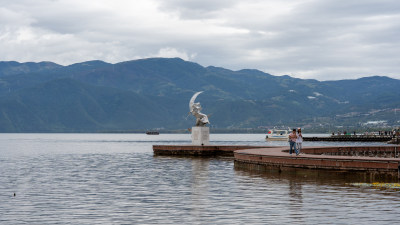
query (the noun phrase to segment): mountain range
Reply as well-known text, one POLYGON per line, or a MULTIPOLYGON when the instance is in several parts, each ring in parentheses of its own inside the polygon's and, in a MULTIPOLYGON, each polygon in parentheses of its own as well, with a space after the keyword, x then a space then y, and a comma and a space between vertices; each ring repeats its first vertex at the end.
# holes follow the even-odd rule
POLYGON ((150 58, 112 64, 96 60, 64 66, 49 62, 38 63, 0 62, 0 132, 131 132, 162 128, 169 130, 186 129, 194 125, 194 117, 188 114, 189 108, 188 103, 192 95, 198 91, 204 91, 196 100, 202 104, 203 113, 210 115, 211 129, 252 128, 283 125, 288 126, 299 126, 313 128, 320 126, 330 130, 334 126, 344 126, 357 125, 373 120, 385 120, 389 124, 399 124, 400 106, 400 80, 382 76, 365 77, 355 80, 321 81, 295 78, 288 76, 276 76, 256 70, 247 69, 236 71, 211 66, 205 67, 193 62, 185 61, 179 58, 150 58))

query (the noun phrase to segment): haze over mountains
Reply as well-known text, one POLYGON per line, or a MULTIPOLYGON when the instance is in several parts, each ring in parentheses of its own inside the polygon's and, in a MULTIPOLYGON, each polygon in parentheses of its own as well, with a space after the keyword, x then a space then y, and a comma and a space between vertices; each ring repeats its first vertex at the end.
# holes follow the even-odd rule
POLYGON ((233 71, 216 67, 206 67, 177 58, 151 58, 111 64, 100 61, 92 61, 63 66, 50 62, 32 63, 0 62, 0 132, 90 132, 135 131, 159 128, 172 129, 185 129, 194 125, 194 118, 188 115, 188 103, 192 95, 198 91, 205 91, 196 99, 203 106, 203 113, 210 114, 211 128, 252 128, 263 126, 283 125, 290 126, 318 126, 355 125, 371 120, 387 120, 389 124, 399 124, 400 108, 400 80, 380 76, 368 77, 355 80, 323 81, 298 79, 287 76, 275 76, 255 70, 247 70, 233 71))

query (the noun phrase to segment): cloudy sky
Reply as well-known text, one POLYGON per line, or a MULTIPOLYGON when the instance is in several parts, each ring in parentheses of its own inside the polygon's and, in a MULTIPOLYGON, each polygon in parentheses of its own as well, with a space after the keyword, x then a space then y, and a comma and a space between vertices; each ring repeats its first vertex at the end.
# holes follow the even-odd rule
POLYGON ((275 75, 287 74, 294 77, 324 80, 350 79, 375 75, 382 75, 400 79, 400 1, 394 0, 153 0, 0 0, 0 61, 51 61, 64 65, 96 59, 112 63, 150 57, 178 57, 207 66, 211 65, 236 70, 247 68, 256 69, 275 75))

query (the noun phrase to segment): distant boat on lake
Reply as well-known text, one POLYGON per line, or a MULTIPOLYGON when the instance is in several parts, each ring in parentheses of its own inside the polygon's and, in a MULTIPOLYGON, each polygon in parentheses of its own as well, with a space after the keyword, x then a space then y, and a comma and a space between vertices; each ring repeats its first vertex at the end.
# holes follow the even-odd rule
POLYGON ((288 137, 290 132, 289 130, 281 129, 270 129, 266 135, 266 140, 269 141, 284 141, 288 140, 288 137))
POLYGON ((157 131, 146 131, 146 134, 149 135, 159 135, 159 132, 157 131))

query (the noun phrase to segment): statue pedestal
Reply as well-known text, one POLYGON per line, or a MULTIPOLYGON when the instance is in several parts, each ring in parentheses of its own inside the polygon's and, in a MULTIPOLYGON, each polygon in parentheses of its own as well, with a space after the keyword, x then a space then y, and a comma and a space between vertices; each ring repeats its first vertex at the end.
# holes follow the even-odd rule
POLYGON ((209 127, 192 127, 192 145, 209 145, 209 127))

